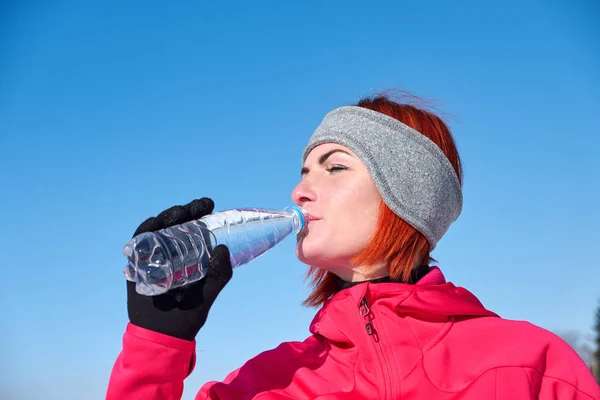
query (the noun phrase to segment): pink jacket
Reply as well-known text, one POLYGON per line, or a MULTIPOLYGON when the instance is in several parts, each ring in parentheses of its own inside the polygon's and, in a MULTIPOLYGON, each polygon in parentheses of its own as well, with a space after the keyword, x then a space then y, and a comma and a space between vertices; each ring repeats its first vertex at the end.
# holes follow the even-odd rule
MULTIPOLYGON (((310 327, 311 336, 302 342, 288 342, 256 356, 221 382, 209 382, 200 389, 196 399, 456 399, 573 399, 600 400, 600 389, 585 364, 569 346, 554 334, 526 322, 506 320, 485 309, 475 296, 466 290, 445 282, 442 272, 435 268, 415 285, 391 283, 363 283, 341 291, 325 304, 315 317, 310 327)), ((129 324, 123 339, 123 348, 114 366, 108 388, 107 399, 180 399, 184 380, 194 368, 195 343, 158 334, 129 324)))

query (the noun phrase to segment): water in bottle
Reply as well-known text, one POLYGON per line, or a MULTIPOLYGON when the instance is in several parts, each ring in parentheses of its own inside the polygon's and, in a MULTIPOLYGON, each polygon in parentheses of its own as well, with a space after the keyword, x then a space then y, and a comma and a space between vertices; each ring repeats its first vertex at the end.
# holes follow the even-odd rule
POLYGON ((126 279, 136 283, 136 291, 141 294, 151 296, 164 293, 174 288, 183 286, 203 278, 213 249, 218 245, 223 244, 227 246, 230 252, 230 258, 233 269, 243 265, 263 254, 279 243, 290 234, 300 232, 309 222, 308 214, 301 207, 293 206, 282 210, 260 209, 234 209, 211 214, 199 219, 157 231, 144 233, 136 236, 126 243, 122 253, 129 260, 124 272, 126 279))

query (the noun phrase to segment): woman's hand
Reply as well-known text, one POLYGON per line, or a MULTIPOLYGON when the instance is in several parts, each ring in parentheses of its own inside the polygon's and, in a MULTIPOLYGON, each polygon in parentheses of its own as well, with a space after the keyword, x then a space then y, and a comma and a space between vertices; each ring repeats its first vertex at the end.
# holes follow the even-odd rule
MULTIPOLYGON (((206 276, 199 281, 157 296, 146 296, 138 294, 135 289, 135 283, 127 280, 127 292, 128 314, 131 323, 140 327, 182 339, 192 341, 206 321, 210 308, 221 291, 233 276, 228 247, 221 245, 213 249, 206 276)), ((201 198, 183 206, 174 206, 162 212, 155 217, 150 217, 139 226, 133 236, 146 232, 157 231, 161 229, 191 221, 212 213, 214 208, 214 202, 208 198, 201 198)))

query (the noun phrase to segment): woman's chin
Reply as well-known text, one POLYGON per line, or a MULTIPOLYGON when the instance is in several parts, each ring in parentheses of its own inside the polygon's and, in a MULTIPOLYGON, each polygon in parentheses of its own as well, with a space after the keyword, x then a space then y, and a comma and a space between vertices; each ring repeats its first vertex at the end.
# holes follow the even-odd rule
POLYGON ((310 265, 314 265, 314 263, 317 259, 314 249, 311 249, 309 243, 306 243, 304 237, 298 241, 296 248, 296 255, 299 261, 305 264, 310 265))
POLYGON ((303 242, 302 238, 297 244, 296 247, 296 256, 300 262, 310 265, 310 262, 308 258, 304 249, 303 242))
POLYGON ((330 254, 326 252, 326 249, 313 248, 306 243, 300 241, 296 247, 296 255, 299 261, 307 265, 313 266, 318 268, 325 269, 330 265, 333 264, 330 254))

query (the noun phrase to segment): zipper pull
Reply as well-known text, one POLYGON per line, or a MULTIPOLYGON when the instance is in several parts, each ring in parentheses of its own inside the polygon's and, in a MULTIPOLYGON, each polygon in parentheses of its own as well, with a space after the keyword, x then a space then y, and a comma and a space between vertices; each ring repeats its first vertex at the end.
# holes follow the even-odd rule
POLYGON ((366 324, 365 327, 368 335, 371 336, 375 333, 372 323, 371 324, 370 322, 366 324))
POLYGON ((365 327, 367 334, 373 338, 375 342, 379 342, 379 338, 377 332, 374 327, 372 320, 371 311, 368 306, 368 302, 366 294, 361 301, 359 307, 360 315, 364 317, 367 321, 365 327))
POLYGON ((370 310, 367 303, 367 299, 366 294, 361 301, 359 308, 361 316, 366 317, 369 315, 370 311, 370 310))

